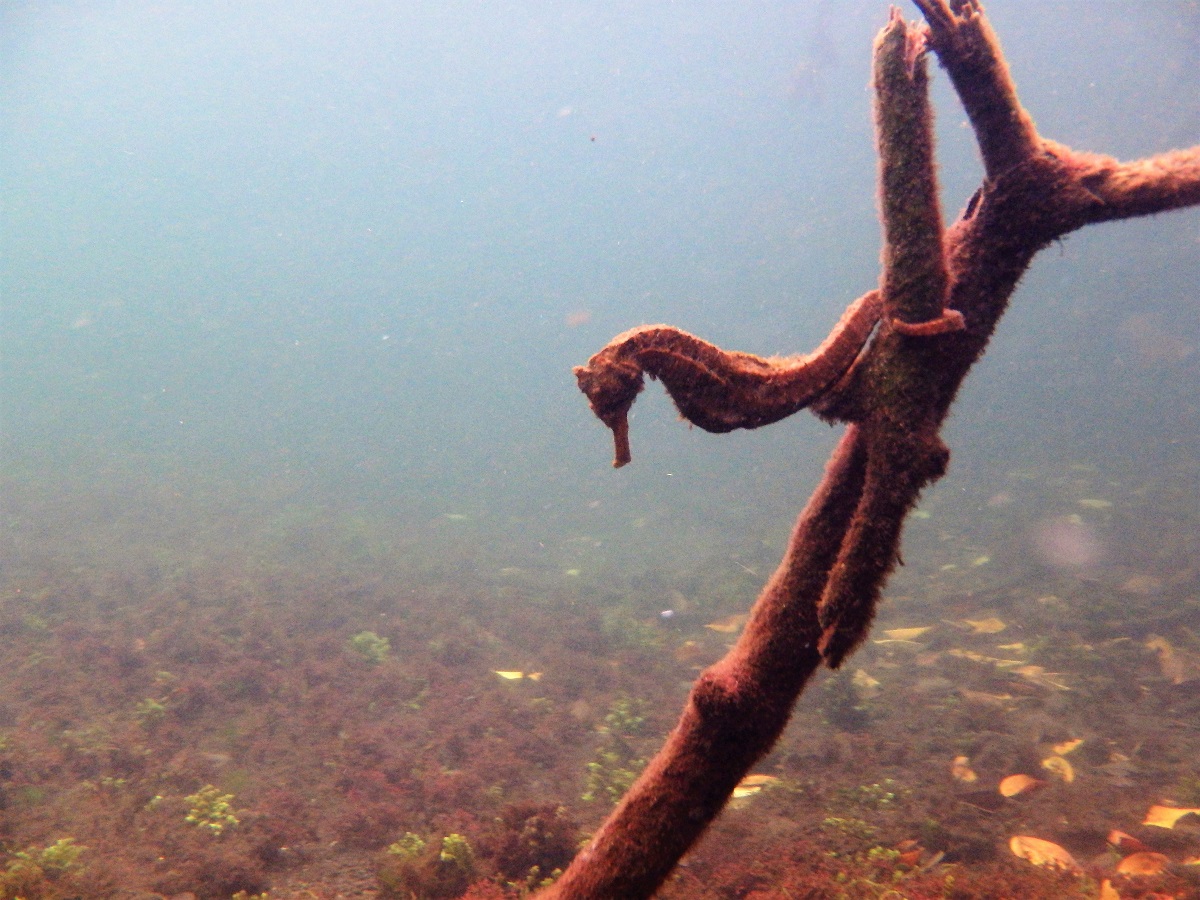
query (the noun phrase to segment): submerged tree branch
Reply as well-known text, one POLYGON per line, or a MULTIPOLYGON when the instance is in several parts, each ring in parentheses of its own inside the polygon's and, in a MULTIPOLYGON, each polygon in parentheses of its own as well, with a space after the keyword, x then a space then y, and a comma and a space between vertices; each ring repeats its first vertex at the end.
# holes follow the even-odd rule
POLYGON ((950 456, 938 432, 969 369, 983 352, 1020 277, 1038 251, 1055 238, 1090 223, 1200 204, 1200 146, 1127 164, 1070 149, 1041 138, 1018 100, 1002 54, 978 0, 915 0, 928 25, 908 25, 895 12, 875 44, 876 120, 885 244, 880 288, 857 300, 816 354, 782 360, 728 352, 669 326, 647 326, 622 334, 575 372, 593 410, 615 433, 617 466, 629 461, 627 414, 647 374, 661 379, 685 418, 711 431, 759 427, 809 406, 825 419, 849 423, 820 483, 796 524, 783 560, 753 606, 745 631, 727 655, 700 675, 666 744, 559 881, 540 895, 545 900, 635 900, 651 896, 723 806, 736 784, 775 743, 804 684, 822 663, 836 669, 867 635, 885 579, 896 562, 903 523, 924 487, 942 476, 950 456), (943 231, 935 180, 924 55, 926 44, 937 53, 969 115, 985 162, 986 178, 958 221, 943 231))

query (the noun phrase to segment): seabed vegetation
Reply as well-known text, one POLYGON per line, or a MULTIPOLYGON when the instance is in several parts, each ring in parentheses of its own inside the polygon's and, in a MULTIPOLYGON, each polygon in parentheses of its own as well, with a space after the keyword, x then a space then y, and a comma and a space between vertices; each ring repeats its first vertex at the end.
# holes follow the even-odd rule
MULTIPOLYGON (((752 593, 743 569, 769 566, 774 537, 679 568, 600 578, 571 536, 562 541, 562 566, 538 569, 506 557, 501 542, 457 568, 417 553, 346 555, 334 528, 327 547, 287 542, 242 557, 194 554, 174 560, 134 547, 59 560, 48 512, 10 489, 10 537, 37 519, 40 549, 16 539, 0 587, 0 899, 50 900, 73 898, 517 898, 553 880, 671 728, 691 679, 733 640, 752 593)), ((971 498, 935 492, 909 532, 906 568, 893 585, 869 644, 802 701, 783 741, 735 793, 731 805, 660 893, 681 900, 820 898, 1183 898, 1200 896, 1200 533, 1190 462, 1148 484, 1128 485, 1086 466, 1009 473, 971 498), (1089 552, 1089 541, 1104 542, 1102 559, 1065 561, 1054 555, 1089 552)))

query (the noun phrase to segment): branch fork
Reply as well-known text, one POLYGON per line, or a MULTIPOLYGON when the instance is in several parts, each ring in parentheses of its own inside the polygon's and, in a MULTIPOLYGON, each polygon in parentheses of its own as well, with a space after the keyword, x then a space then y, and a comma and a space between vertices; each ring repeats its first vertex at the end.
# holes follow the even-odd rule
POLYGON ((926 24, 907 24, 895 9, 875 43, 874 86, 884 244, 880 284, 853 303, 814 354, 780 359, 724 350, 668 325, 641 326, 619 336, 574 372, 596 415, 614 432, 616 467, 630 462, 628 413, 647 376, 661 380, 683 417, 715 433, 770 424, 807 406, 826 420, 848 423, 819 485, 799 517, 782 560, 755 603, 743 633, 728 655, 701 674, 667 742, 560 880, 538 896, 544 900, 631 900, 650 897, 724 805, 737 782, 775 744, 805 683, 822 664, 836 669, 866 637, 886 578, 896 564, 903 523, 924 489, 945 473, 950 455, 938 433, 965 375, 984 351, 1021 275, 1042 246, 1084 225, 1200 204, 1200 146, 1125 163, 1042 139, 1018 98, 997 41, 978 0, 914 0, 926 24), (936 52, 970 118, 983 157, 986 178, 957 221, 945 229, 937 194, 925 57, 936 52))

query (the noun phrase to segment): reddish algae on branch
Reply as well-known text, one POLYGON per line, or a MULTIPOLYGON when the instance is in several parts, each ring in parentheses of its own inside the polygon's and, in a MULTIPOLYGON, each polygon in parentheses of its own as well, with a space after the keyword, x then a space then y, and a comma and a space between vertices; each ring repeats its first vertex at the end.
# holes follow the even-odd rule
POLYGON ((543 900, 634 900, 651 896, 723 807, 735 785, 776 741, 808 680, 822 663, 836 669, 867 635, 884 582, 897 561, 903 523, 925 487, 943 475, 950 455, 938 432, 970 367, 981 356, 1020 277, 1041 247, 1084 225, 1200 204, 1200 146, 1127 163, 1068 148, 1041 137, 1018 98, 996 38, 977 0, 914 0, 927 24, 906 24, 895 10, 875 44, 876 125, 885 243, 880 287, 856 300, 819 350, 807 358, 769 359, 722 349, 669 326, 645 326, 619 336, 575 373, 596 414, 614 433, 617 467, 630 462, 627 414, 647 374, 660 379, 686 419, 713 432, 767 425, 807 406, 823 418, 848 425, 818 487, 799 517, 783 560, 754 605, 742 636, 727 656, 701 674, 668 741, 557 883, 538 895, 543 900), (985 162, 985 179, 957 222, 944 230, 937 198, 925 57, 927 48, 936 52, 969 116, 985 162))

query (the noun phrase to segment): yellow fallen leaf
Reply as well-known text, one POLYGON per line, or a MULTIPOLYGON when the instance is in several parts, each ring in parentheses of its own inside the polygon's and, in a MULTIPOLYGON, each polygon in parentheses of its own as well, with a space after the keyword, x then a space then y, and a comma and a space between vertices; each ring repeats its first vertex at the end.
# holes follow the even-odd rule
POLYGON ((1116 851, 1123 854, 1128 854, 1143 851, 1148 851, 1150 848, 1138 839, 1124 832, 1115 829, 1110 831, 1106 839, 1108 844, 1116 851))
POLYGON ((993 662, 994 658, 985 656, 977 652, 956 648, 946 651, 949 655, 962 658, 981 663, 986 662, 993 662))
POLYGON ((1015 673, 1040 686, 1058 690, 1071 691, 1070 687, 1060 681, 1056 680, 1058 673, 1049 673, 1043 667, 1034 665, 1027 665, 1012 669, 1015 673))
POLYGON ((1119 892, 1113 887, 1109 879, 1104 879, 1101 884, 1098 900, 1121 900, 1119 892))
POLYGON ((863 669, 859 668, 854 674, 852 678, 852 683, 857 692, 862 699, 871 699, 878 695, 881 682, 873 677, 863 669))
POLYGON ((986 663, 1002 669, 1011 668, 1024 665, 1024 660, 1008 659, 1003 659, 989 656, 973 651, 957 648, 953 648, 945 652, 949 655, 970 660, 979 663, 986 663))
POLYGON ((507 671, 495 670, 495 674, 504 679, 509 680, 519 680, 525 677, 525 673, 521 671, 507 671))
POLYGON ((1070 739, 1054 745, 1052 749, 1056 755, 1064 756, 1070 753, 1083 743, 1083 739, 1070 739))
POLYGON ((1019 699, 1010 694, 993 694, 964 688, 960 688, 958 692, 963 699, 974 704, 994 707, 1006 712, 1015 710, 1019 699))
POLYGON ((1120 585, 1120 590, 1144 596, 1148 596, 1158 592, 1163 588, 1163 580, 1159 577, 1147 574, 1133 574, 1120 585))
POLYGON ((1161 853, 1144 851, 1134 853, 1121 860, 1115 869, 1119 874, 1151 876, 1161 874, 1166 871, 1170 863, 1169 858, 1161 853))
POLYGON ((1080 874, 1083 870, 1067 850, 1052 842, 1029 836, 1014 836, 1010 841, 1010 850, 1017 856, 1039 866, 1064 870, 1080 874))
POLYGON ((1001 620, 995 617, 991 617, 979 620, 962 620, 961 624, 968 626, 971 630, 971 634, 992 634, 1000 632, 1006 629, 1007 625, 1001 620))
POLYGON ((727 616, 723 618, 707 624, 704 627, 718 633, 727 633, 731 634, 740 631, 747 620, 747 614, 742 613, 727 616))
POLYGON ((1002 645, 997 645, 997 649, 1000 650, 1010 651, 1024 653, 1028 649, 1025 644, 1021 642, 1002 645))
POLYGON ((1195 815, 1200 816, 1200 808, 1177 808, 1158 805, 1152 805, 1148 811, 1142 824, 1171 829, 1175 827, 1178 820, 1187 815, 1195 815))
POLYGON ((978 780, 978 774, 970 768, 968 756, 957 756, 953 761, 951 768, 952 775, 955 779, 965 783, 972 783, 978 780))
POLYGON ((1067 760, 1060 756, 1055 755, 1042 760, 1041 764, 1043 768, 1047 770, 1064 782, 1069 784, 1073 782, 1075 778, 1075 773, 1073 768, 1067 760))
POLYGON ((889 639, 900 641, 913 641, 932 629, 934 626, 925 626, 923 627, 913 627, 888 629, 883 632, 889 639))
POLYGON ((765 788, 775 784, 780 780, 775 776, 760 774, 752 774, 743 778, 733 790, 732 795, 733 799, 741 799, 755 795, 765 788))
POLYGON ((1024 774, 1015 774, 1006 777, 999 782, 998 790, 1004 797, 1013 797, 1036 789, 1044 785, 1043 781, 1024 774))

